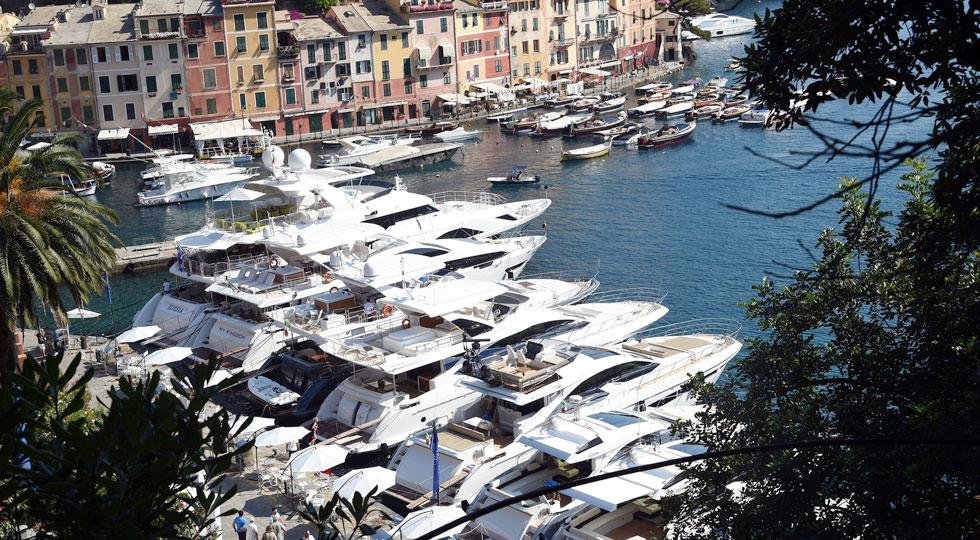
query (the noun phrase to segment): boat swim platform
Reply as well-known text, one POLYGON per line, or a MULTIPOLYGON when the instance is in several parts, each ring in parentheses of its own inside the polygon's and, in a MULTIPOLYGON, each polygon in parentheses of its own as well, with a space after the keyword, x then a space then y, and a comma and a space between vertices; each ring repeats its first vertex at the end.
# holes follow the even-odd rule
POLYGON ((115 248, 116 260, 113 273, 128 272, 140 270, 169 267, 177 258, 177 249, 172 240, 167 241, 155 242, 115 248))

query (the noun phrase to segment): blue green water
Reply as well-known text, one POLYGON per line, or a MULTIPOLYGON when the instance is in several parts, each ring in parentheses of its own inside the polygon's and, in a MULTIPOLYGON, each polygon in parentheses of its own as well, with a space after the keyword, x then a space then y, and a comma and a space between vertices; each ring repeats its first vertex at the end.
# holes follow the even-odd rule
MULTIPOLYGON (((547 187, 495 188, 510 200, 549 196, 554 203, 545 215, 549 240, 528 266, 528 274, 569 269, 591 274, 599 263, 603 289, 658 286, 670 292, 665 302, 671 310, 664 323, 703 317, 727 317, 742 320, 745 310, 737 305, 752 297, 751 286, 766 276, 784 276, 792 272, 783 266, 804 267, 812 262, 801 245, 812 248, 820 230, 837 224, 836 207, 833 203, 795 217, 776 220, 727 209, 725 203, 766 210, 790 210, 814 201, 835 190, 841 176, 865 176, 873 170, 871 161, 852 158, 820 160, 799 171, 756 155, 800 164, 806 157, 798 153, 821 149, 820 142, 804 128, 779 132, 730 124, 699 123, 693 141, 657 150, 630 150, 615 146, 610 156, 586 162, 560 162, 560 148, 567 142, 559 138, 542 140, 501 134, 495 125, 474 121, 471 127, 486 130, 481 144, 469 143, 451 162, 400 173, 410 190, 425 193, 449 190, 491 190, 485 177, 505 174, 512 165, 528 165, 547 187)), ((149 237, 160 240, 197 229, 203 224, 204 202, 190 203, 178 207, 134 208, 135 180, 143 165, 121 164, 111 187, 100 189, 96 198, 116 209, 122 221, 116 232, 126 242, 149 237)), ((693 77, 732 76, 721 70, 752 36, 741 36, 696 43, 697 62, 667 79, 675 83, 693 77)), ((152 271, 111 278, 117 321, 129 321, 141 302, 158 289, 166 272, 152 271)), ((840 119, 870 117, 870 108, 834 103, 821 110, 820 116, 840 119)), ((887 207, 901 201, 889 186, 897 182, 899 173, 894 173, 879 192, 887 207)), ((893 137, 929 131, 927 123, 893 126, 893 137)), ((772 2, 741 4, 733 13, 743 15, 778 4, 772 2)), ((76 322, 73 332, 102 327, 109 321, 105 318, 76 322)), ((844 126, 822 126, 839 137, 851 133, 844 126)), ((108 313, 103 297, 90 303, 89 308, 108 313)), ((743 330, 747 337, 758 333, 751 324, 743 330)), ((578 140, 568 146, 595 144, 590 140, 578 140)), ((310 145, 313 155, 321 150, 310 145)))

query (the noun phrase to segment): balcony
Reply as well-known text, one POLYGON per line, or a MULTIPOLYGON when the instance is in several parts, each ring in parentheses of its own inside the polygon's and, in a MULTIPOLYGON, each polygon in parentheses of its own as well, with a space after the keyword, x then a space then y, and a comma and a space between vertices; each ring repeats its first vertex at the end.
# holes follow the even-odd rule
POLYGON ((484 10, 493 11, 500 10, 504 10, 508 9, 508 3, 505 1, 481 1, 480 5, 484 10))
POLYGON ((287 46, 281 46, 277 47, 277 54, 280 59, 287 59, 296 58, 299 54, 299 50, 298 46, 294 45, 289 45, 287 46))
POLYGON ((429 1, 403 2, 400 7, 402 13, 417 13, 443 11, 451 11, 455 8, 452 2, 445 2, 429 1))
POLYGON ((182 37, 181 32, 179 31, 155 31, 157 32, 140 33, 139 40, 151 40, 174 39, 178 39, 182 37))
POLYGON ((622 33, 616 29, 612 31, 600 34, 586 34, 581 37, 582 43, 597 43, 609 41, 616 39, 622 33))
POLYGON ((549 44, 555 47, 567 47, 573 45, 575 41, 574 39, 566 38, 555 39, 549 40, 549 44))
POLYGON ((421 60, 416 62, 416 69, 422 70, 447 67, 453 65, 453 61, 452 57, 441 57, 438 59, 438 63, 430 63, 421 60))
POLYGON ((291 83, 295 82, 295 76, 292 74, 284 74, 282 78, 282 82, 285 83, 291 83))

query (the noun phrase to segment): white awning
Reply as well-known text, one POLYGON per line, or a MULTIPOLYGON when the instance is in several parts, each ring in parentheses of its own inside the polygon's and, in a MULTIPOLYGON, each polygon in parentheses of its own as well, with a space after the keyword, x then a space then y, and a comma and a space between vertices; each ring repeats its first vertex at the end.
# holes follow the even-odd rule
POLYGON ((607 62, 600 65, 599 67, 602 68, 615 67, 619 65, 621 63, 617 60, 615 61, 607 62))
POLYGON ((532 88, 548 86, 547 82, 539 78, 533 77, 525 77, 521 79, 524 83, 530 84, 532 88))
POLYGON ((579 71, 586 74, 598 76, 603 77, 611 76, 610 72, 594 68, 583 68, 579 71))
POLYGON ((470 103, 470 98, 466 97, 459 94, 438 94, 437 97, 447 103, 459 103, 465 105, 470 103))
POLYGON ((455 57, 455 49, 454 45, 444 43, 439 45, 443 51, 443 55, 449 57, 455 57))
POLYGON ((148 134, 152 136, 159 135, 177 134, 179 131, 179 127, 175 124, 167 124, 163 125, 149 126, 148 129, 148 134))
MULTIPOLYGON (((564 494, 607 511, 614 511, 619 504, 648 495, 654 495, 659 491, 656 487, 642 483, 638 483, 625 479, 635 475, 629 475, 625 477, 611 478, 586 485, 560 491, 564 494)), ((675 475, 665 472, 669 479, 675 475)), ((665 480, 658 484, 662 486, 665 480)))
POLYGON ((428 59, 432 57, 432 53, 430 48, 426 46, 417 46, 418 58, 421 59, 428 59))
POLYGON ((514 101, 516 98, 513 93, 513 92, 502 86, 496 83, 490 82, 480 82, 476 83, 472 83, 471 87, 479 88, 486 91, 486 92, 496 94, 498 101, 514 101))
POLYGON ((116 129, 105 129, 100 131, 97 137, 98 140, 120 140, 128 138, 130 132, 130 128, 118 128, 116 129))
POLYGON ((223 121, 199 123, 191 123, 190 127, 196 140, 209 140, 262 135, 261 131, 253 127, 251 123, 246 120, 240 119, 232 119, 223 121))

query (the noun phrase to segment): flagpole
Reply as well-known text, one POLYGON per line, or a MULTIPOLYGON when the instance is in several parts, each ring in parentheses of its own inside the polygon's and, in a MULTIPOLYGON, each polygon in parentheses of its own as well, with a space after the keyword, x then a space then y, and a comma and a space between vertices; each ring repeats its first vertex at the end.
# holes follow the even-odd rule
POLYGON ((107 299, 110 310, 111 324, 111 330, 114 334, 115 328, 114 309, 112 300, 111 291, 111 287, 107 271, 104 271, 105 287, 107 299))

